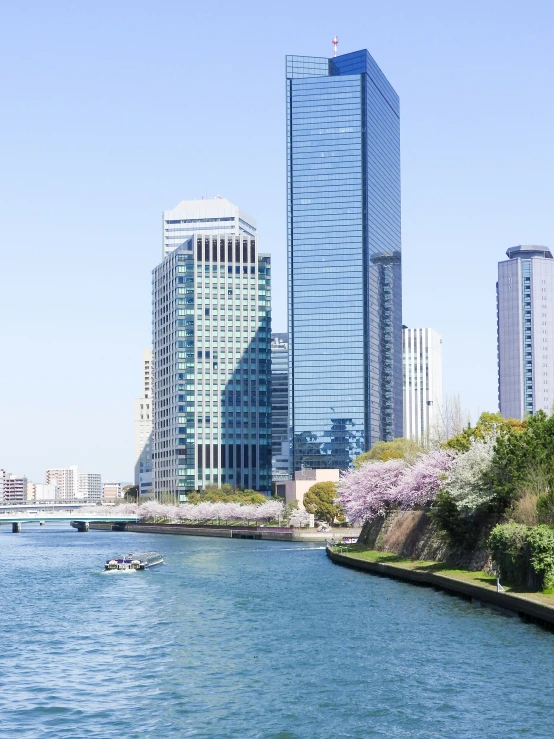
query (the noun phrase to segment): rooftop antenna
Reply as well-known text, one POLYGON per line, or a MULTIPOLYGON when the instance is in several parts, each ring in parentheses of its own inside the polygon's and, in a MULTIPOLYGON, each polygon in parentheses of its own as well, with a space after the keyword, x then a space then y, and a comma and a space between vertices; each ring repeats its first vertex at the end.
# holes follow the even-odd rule
POLYGON ((338 36, 335 35, 333 38, 333 41, 332 41, 334 49, 334 54, 332 55, 336 58, 337 54, 338 36))

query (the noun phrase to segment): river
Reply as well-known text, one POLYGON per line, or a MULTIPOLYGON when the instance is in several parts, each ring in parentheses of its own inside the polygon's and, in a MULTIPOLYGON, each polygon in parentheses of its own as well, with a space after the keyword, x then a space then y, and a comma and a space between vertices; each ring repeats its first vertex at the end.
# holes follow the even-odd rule
POLYGON ((554 634, 437 591, 372 576, 332 565, 319 545, 91 531, 80 534, 65 524, 40 527, 28 524, 18 536, 7 526, 0 527, 0 738, 5 739, 169 739, 177 738, 300 739, 390 737, 501 739, 553 737, 554 634), (105 556, 130 550, 163 552, 165 564, 150 571, 128 574, 103 574, 105 556))

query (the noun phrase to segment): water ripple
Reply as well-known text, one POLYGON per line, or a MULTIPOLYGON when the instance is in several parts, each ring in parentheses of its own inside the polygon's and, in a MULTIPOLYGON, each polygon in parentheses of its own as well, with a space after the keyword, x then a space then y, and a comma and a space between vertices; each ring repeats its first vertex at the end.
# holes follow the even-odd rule
POLYGON ((550 729, 554 636, 535 627, 437 592, 332 566, 319 545, 290 546, 282 543, 99 532, 79 533, 62 526, 25 527, 20 536, 0 527, 0 620, 0 737, 8 739, 183 739, 298 739, 390 737, 425 739, 506 739, 517 736, 552 737, 550 729), (103 577, 101 569, 104 558, 118 550, 161 550, 167 563, 162 567, 130 577, 103 577))

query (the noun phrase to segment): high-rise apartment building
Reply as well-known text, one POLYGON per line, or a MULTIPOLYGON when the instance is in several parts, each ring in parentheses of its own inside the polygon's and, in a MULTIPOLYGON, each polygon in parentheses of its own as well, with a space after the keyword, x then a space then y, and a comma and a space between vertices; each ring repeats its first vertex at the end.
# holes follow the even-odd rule
POLYGON ((500 412, 504 417, 520 419, 542 410, 548 414, 552 412, 554 400, 554 260, 548 247, 532 245, 519 245, 507 249, 508 260, 499 263, 497 289, 498 345, 498 379, 500 412))
POLYGON ((287 56, 287 151, 290 392, 290 416, 293 440, 292 468, 347 468, 354 458, 377 441, 403 436, 401 282, 400 179, 400 125, 398 96, 367 50, 330 58, 287 56))
POLYGON ((134 483, 139 489, 139 496, 149 496, 152 490, 152 420, 153 416, 152 405, 152 349, 144 349, 142 360, 142 396, 135 400, 135 418, 134 422, 135 440, 135 466, 134 483))
POLYGON ((442 339, 437 332, 429 328, 403 328, 404 437, 426 445, 439 431, 443 401, 442 378, 442 339))
POLYGON ((170 493, 184 500, 187 492, 213 484, 228 483, 268 494, 271 490, 270 323, 271 272, 269 255, 258 253, 255 222, 228 201, 217 198, 212 201, 184 201, 175 209, 164 213, 164 260, 153 271, 153 376, 154 398, 153 447, 153 490, 155 495, 170 493))
POLYGON ((60 501, 71 501, 77 499, 77 481, 78 469, 75 465, 69 468, 51 468, 46 471, 46 484, 56 485, 59 490, 59 495, 60 501))
POLYGON ((95 503, 101 502, 102 498, 102 486, 101 475, 96 473, 77 473, 77 490, 76 497, 77 499, 95 503))
POLYGON ((46 484, 57 486, 59 493, 59 501, 71 501, 78 500, 83 501, 100 502, 102 495, 101 475, 96 473, 79 473, 76 465, 69 468, 51 468, 46 471, 46 484))
POLYGON ((288 410, 288 392, 289 384, 288 380, 289 366, 288 333, 272 333, 271 348, 271 400, 272 446, 272 477, 273 481, 289 479, 289 433, 288 410))
POLYGON ((8 504, 22 504, 27 502, 27 479, 24 475, 20 476, 14 475, 10 473, 4 472, 3 477, 3 503, 8 504))

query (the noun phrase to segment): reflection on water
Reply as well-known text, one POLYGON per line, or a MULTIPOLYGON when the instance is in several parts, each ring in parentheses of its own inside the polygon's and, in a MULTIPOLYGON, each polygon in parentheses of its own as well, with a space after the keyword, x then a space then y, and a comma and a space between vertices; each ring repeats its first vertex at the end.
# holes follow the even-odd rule
POLYGON ((550 737, 554 635, 445 594, 337 567, 328 561, 322 547, 244 540, 100 532, 79 533, 65 526, 28 526, 18 535, 1 526, 0 630, 0 736, 17 739, 150 739, 200 737, 320 739, 324 737, 453 737, 550 737), (100 577, 106 556, 131 549, 161 551, 166 564, 130 577, 100 577))

